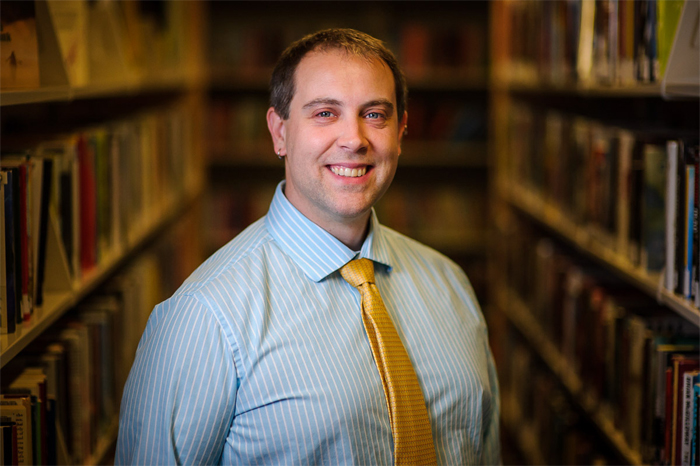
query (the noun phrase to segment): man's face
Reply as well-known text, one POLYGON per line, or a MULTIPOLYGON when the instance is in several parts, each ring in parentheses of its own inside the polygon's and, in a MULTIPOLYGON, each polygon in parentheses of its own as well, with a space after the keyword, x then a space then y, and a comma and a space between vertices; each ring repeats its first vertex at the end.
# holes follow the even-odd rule
POLYGON ((372 207, 388 188, 394 176, 400 151, 400 131, 405 123, 405 117, 399 121, 396 114, 396 100, 393 76, 387 65, 378 59, 367 60, 336 49, 322 52, 312 52, 303 58, 296 69, 295 80, 296 91, 290 105, 289 118, 281 123, 286 155, 286 187, 285 194, 289 201, 307 217, 331 233, 338 227, 354 225, 366 225, 372 207))

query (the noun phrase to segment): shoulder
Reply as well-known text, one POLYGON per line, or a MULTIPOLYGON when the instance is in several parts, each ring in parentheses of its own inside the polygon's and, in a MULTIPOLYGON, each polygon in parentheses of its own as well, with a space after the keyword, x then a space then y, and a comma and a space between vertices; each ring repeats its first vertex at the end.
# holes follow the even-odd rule
POLYGON ((197 296, 207 292, 211 287, 215 287, 223 279, 236 281, 236 277, 245 273, 251 263, 260 263, 265 257, 269 243, 274 240, 265 227, 264 217, 249 226, 229 242, 218 250, 202 263, 184 282, 174 295, 187 294, 197 296))
POLYGON ((440 252, 420 242, 383 225, 380 225, 386 245, 396 264, 406 267, 416 268, 438 272, 444 272, 461 275, 464 275, 463 269, 451 259, 440 252))
POLYGON ((423 289, 426 293, 455 297, 460 301, 466 303, 473 314, 479 316, 481 312, 475 292, 469 279, 461 267, 451 259, 438 251, 430 247, 389 228, 382 226, 382 234, 391 258, 392 271, 391 275, 394 279, 403 284, 410 283, 412 287, 423 289))

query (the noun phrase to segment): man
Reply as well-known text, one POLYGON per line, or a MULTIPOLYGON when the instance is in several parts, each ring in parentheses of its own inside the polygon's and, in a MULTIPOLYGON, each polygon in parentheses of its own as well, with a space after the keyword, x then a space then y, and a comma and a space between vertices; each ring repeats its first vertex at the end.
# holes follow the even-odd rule
POLYGON ((405 81, 393 55, 376 39, 354 30, 336 29, 312 34, 291 45, 281 56, 271 79, 271 106, 266 117, 277 156, 285 159, 286 178, 278 187, 268 213, 207 260, 172 297, 154 309, 144 333, 125 390, 122 404, 116 464, 408 464, 412 463, 489 464, 500 463, 497 383, 483 318, 466 275, 454 263, 438 253, 379 224, 372 207, 393 181, 407 120, 405 81))

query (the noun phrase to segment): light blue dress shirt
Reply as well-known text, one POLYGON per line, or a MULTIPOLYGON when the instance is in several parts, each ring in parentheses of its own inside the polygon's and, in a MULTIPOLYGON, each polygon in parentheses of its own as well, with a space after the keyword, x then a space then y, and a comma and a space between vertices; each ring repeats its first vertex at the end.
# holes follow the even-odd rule
POLYGON ((142 337, 122 400, 116 464, 326 464, 393 465, 392 433, 380 376, 376 368, 361 317, 359 292, 342 279, 338 270, 350 260, 362 256, 375 262, 376 283, 417 374, 428 409, 439 464, 500 464, 498 387, 484 320, 468 279, 457 265, 437 252, 380 224, 373 211, 369 233, 359 253, 352 251, 293 207, 283 194, 284 181, 278 186, 268 213, 204 262, 171 298, 154 308, 142 337))

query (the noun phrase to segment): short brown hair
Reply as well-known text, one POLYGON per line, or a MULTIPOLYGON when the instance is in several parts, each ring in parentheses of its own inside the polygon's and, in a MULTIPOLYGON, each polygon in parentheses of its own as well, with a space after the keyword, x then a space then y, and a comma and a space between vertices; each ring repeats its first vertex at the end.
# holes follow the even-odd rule
POLYGON ((382 41, 362 32, 353 29, 339 28, 318 31, 308 35, 291 44, 282 54, 275 65, 270 82, 270 106, 285 120, 289 118, 290 105, 295 92, 295 72, 298 65, 309 52, 334 48, 344 50, 350 54, 371 59, 379 59, 385 62, 390 69, 394 78, 397 107, 397 117, 401 118, 406 108, 408 92, 404 75, 395 56, 382 41))

